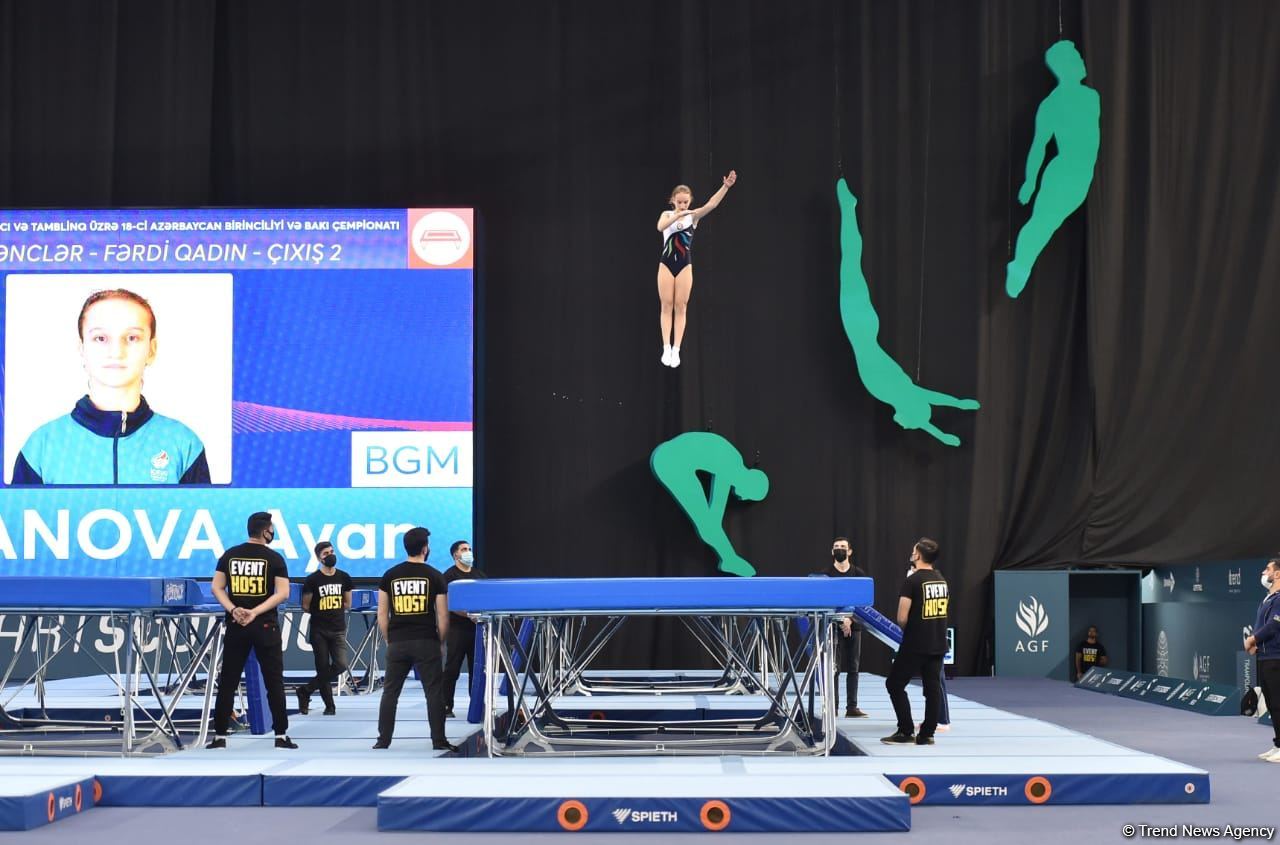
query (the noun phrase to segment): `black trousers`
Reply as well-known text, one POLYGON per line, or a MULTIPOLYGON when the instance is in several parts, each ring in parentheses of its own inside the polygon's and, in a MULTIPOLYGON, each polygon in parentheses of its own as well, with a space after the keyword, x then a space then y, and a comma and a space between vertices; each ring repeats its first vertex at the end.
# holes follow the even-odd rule
POLYGON ((313 625, 309 632, 309 641, 312 647, 316 674, 313 678, 300 688, 304 695, 318 691, 327 710, 333 710, 335 706, 331 684, 347 671, 349 665, 348 646, 345 629, 333 630, 317 627, 313 625))
POLYGON ((411 669, 417 668, 425 692, 432 743, 438 745, 446 742, 444 711, 442 696, 442 665, 439 641, 435 639, 392 642, 388 644, 385 657, 386 667, 378 720, 379 742, 390 744, 394 731, 398 699, 411 669))
POLYGON ((1267 659, 1257 661, 1258 674, 1263 695, 1272 718, 1274 734, 1273 742, 1274 746, 1280 748, 1280 659, 1267 659))
POLYGON ((446 710, 452 710, 457 682, 460 676, 462 664, 465 658, 468 668, 469 677, 475 677, 475 639, 476 625, 468 620, 460 621, 456 616, 450 620, 450 626, 446 638, 446 655, 444 669, 442 701, 446 710))
MULTIPOLYGON (((838 624, 834 632, 836 673, 847 672, 846 691, 847 709, 852 710, 858 706, 858 680, 862 632, 855 628, 849 637, 844 636, 838 624)), ((835 697, 834 707, 838 712, 840 704, 838 682, 833 692, 835 697)))
POLYGON ((915 726, 906 689, 910 680, 917 675, 921 676, 925 700, 925 715, 918 735, 922 737, 931 737, 935 734, 940 713, 942 698, 941 675, 944 655, 903 654, 899 652, 896 656, 885 684, 894 708, 899 733, 909 735, 915 734, 915 726))
POLYGON ((280 736, 287 732, 288 722, 283 676, 282 642, 277 613, 272 612, 259 617, 246 626, 227 620, 221 668, 219 676, 214 715, 215 732, 221 736, 227 733, 234 701, 249 653, 253 651, 261 668, 275 733, 280 736))

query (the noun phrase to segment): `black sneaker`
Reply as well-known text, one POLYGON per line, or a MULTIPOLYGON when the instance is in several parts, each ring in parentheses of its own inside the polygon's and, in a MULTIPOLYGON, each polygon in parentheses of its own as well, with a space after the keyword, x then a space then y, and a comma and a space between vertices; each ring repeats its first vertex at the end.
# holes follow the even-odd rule
POLYGON ((299 708, 299 712, 303 715, 309 714, 309 700, 310 696, 308 691, 303 687, 298 687, 296 690, 299 708))
POLYGON ((882 738, 880 742, 887 744, 911 744, 916 741, 914 735, 897 732, 892 735, 882 738))
POLYGON ((438 750, 452 752, 459 752, 459 747, 449 742, 437 743, 433 742, 432 747, 433 750, 438 750))
POLYGON ((935 741, 933 736, 918 735, 914 743, 919 746, 930 745, 934 745, 935 741))
POLYGON ((378 740, 372 747, 372 749, 377 750, 382 750, 389 749, 390 745, 390 741, 378 740))
POLYGON ((223 749, 227 748, 227 742, 226 737, 216 736, 214 739, 207 743, 206 748, 210 750, 217 749, 223 749))
POLYGON ((297 749, 299 746, 295 743, 286 735, 282 736, 276 736, 274 744, 275 748, 293 749, 297 749))
POLYGON ((323 711, 323 715, 330 716, 336 715, 336 708, 327 708, 323 711))
POLYGON ((454 711, 451 707, 445 710, 444 715, 445 718, 456 718, 454 711))
POLYGON ((869 718, 869 714, 857 707, 853 707, 846 711, 845 716, 847 718, 869 718))

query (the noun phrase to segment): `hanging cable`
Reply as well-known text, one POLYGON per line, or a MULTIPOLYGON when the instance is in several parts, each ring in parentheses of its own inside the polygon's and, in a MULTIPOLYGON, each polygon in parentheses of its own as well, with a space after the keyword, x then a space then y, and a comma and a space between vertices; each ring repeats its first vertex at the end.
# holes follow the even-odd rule
POLYGON ((1007 0, 1005 12, 1006 24, 1006 53, 1004 58, 1006 82, 1006 108, 1005 119, 1006 133, 1007 187, 1006 191, 1007 241, 1006 259, 1013 260, 1013 206, 1014 186, 1012 173, 1014 156, 1013 140, 1011 83, 1013 72, 1012 41, 1012 4, 1018 0, 1007 0))
POLYGON ((926 101, 923 206, 921 243, 919 253, 920 267, 916 362, 916 382, 921 379, 923 333, 926 255, 929 203, 928 199, 929 187, 930 156, 932 112, 931 106, 934 63, 935 29, 934 3, 931 3, 929 15, 930 33, 926 101))
POLYGON ((843 38, 842 17, 841 11, 844 4, 840 2, 831 3, 833 10, 833 90, 834 144, 835 148, 837 177, 843 178, 841 115, 842 109, 840 81, 842 65, 841 58, 841 43, 843 38))
POLYGON ((712 177, 716 175, 714 170, 713 147, 712 114, 713 100, 712 91, 713 57, 712 49, 713 41, 711 18, 711 2, 705 4, 704 35, 706 57, 705 80, 705 86, 707 101, 706 112, 707 134, 708 174, 712 177))

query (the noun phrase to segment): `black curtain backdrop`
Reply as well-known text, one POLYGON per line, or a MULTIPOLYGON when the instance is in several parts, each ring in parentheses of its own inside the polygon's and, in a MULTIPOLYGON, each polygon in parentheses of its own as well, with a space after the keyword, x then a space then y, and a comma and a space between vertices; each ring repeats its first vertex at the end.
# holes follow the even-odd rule
MULTIPOLYGON (((1267 498, 1280 465, 1272 440, 1280 359, 1280 9, 1272 0, 1123 2, 1117 0, 848 2, 314 2, 28 2, 0 3, 0 206, 29 207, 260 205, 476 206, 482 216, 479 415, 484 445, 477 552, 495 576, 712 575, 714 560, 647 469, 649 451, 680 431, 713 429, 771 477, 766 501, 732 508, 725 524, 736 546, 766 575, 802 575, 823 564, 834 534, 851 536, 857 561, 875 576, 881 609, 891 613, 911 543, 923 533, 941 541, 964 671, 985 670, 992 569, 1109 562, 1146 564, 1267 554, 1280 545, 1267 498), (1079 44, 1102 102, 1102 147, 1088 203, 1055 235, 1018 302, 1003 295, 1004 266, 1027 211, 1016 202, 1037 104, 1053 85, 1042 54, 1060 36, 1079 44), (837 315, 837 175, 858 194, 867 273, 885 347, 924 386, 982 401, 980 413, 938 410, 935 421, 965 441, 957 450, 899 428, 861 386, 837 315), (679 371, 658 364, 655 219, 678 181, 704 200, 731 167, 741 179, 699 231, 690 324, 679 371)), ((614 665, 696 665, 700 657, 674 627, 638 625, 607 657, 614 665)), ((884 669, 884 649, 867 649, 868 668, 884 669)))

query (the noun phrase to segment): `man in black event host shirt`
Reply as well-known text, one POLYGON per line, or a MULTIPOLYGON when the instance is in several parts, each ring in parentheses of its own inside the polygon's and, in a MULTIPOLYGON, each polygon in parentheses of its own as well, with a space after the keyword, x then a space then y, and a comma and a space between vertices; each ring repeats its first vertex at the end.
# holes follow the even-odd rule
POLYGON ((425 692, 433 749, 457 751, 446 739, 442 692, 441 636, 447 636, 449 624, 446 594, 447 586, 439 572, 425 563, 429 550, 429 529, 416 526, 405 533, 403 543, 408 559, 385 572, 379 585, 378 626, 387 643, 383 692, 379 710, 378 739, 373 748, 384 749, 390 746, 394 730, 398 699, 411 668, 416 666, 425 692))
POLYGON ((902 641, 885 684, 894 707, 898 725, 896 733, 881 740, 889 744, 933 745, 942 703, 941 670, 947 647, 947 623, 949 608, 949 590, 947 582, 932 566, 939 556, 939 545, 931 539, 923 538, 913 546, 910 560, 915 570, 905 581, 900 593, 897 621, 902 630, 902 641), (906 688, 912 677, 917 674, 921 676, 925 700, 925 716, 918 736, 914 736, 914 723, 906 688))
POLYGON ((1074 656, 1077 681, 1081 678, 1092 668, 1097 667, 1105 667, 1108 662, 1106 648, 1098 641, 1098 631, 1096 626, 1089 626, 1086 637, 1077 647, 1074 656))
POLYGON ((310 614, 309 642, 312 647, 316 674, 308 683, 296 688, 300 712, 305 716, 309 711, 310 694, 318 690, 325 705, 324 715, 336 715, 336 710, 332 692, 332 682, 346 672, 348 667, 348 646, 346 636, 346 612, 350 609, 353 583, 348 573, 337 568, 337 558, 331 543, 326 541, 315 545, 315 552, 321 568, 307 577, 302 588, 302 608, 310 614))
POLYGON ((223 655, 215 706, 215 736, 207 748, 225 748, 232 706, 250 650, 256 655, 261 671, 272 716, 276 748, 298 748, 287 735, 288 721, 283 680, 283 652, 277 607, 289 598, 290 587, 286 563, 282 556, 267 546, 275 537, 270 513, 258 512, 250 516, 247 523, 248 541, 229 549, 219 558, 212 582, 213 595, 227 612, 223 655))
MULTIPOLYGON (((476 626, 466 614, 451 613, 448 634, 446 640, 446 658, 443 685, 443 700, 446 718, 454 718, 453 705, 457 682, 460 676, 462 663, 466 660, 470 679, 475 675, 474 659, 476 626)), ((442 575, 447 586, 455 581, 470 579, 485 579, 486 575, 475 567, 472 549, 468 541, 460 540, 452 544, 450 551, 454 564, 442 575)))

